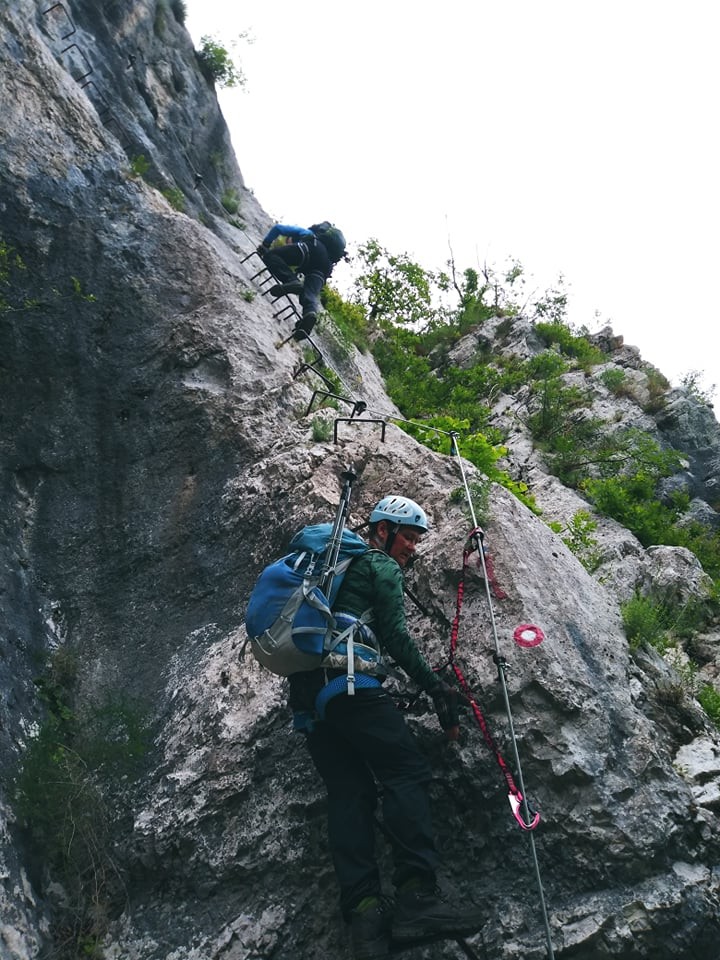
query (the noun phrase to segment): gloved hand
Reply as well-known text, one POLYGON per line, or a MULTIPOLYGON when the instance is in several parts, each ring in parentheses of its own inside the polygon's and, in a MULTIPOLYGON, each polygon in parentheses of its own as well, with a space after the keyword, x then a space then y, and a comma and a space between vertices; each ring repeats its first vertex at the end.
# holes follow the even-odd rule
POLYGON ((431 695, 437 716, 441 727, 445 733, 448 740, 457 740, 459 736, 458 691, 445 682, 441 682, 431 693, 431 695))
POLYGON ((262 258, 266 256, 270 249, 263 241, 256 249, 256 253, 262 258))

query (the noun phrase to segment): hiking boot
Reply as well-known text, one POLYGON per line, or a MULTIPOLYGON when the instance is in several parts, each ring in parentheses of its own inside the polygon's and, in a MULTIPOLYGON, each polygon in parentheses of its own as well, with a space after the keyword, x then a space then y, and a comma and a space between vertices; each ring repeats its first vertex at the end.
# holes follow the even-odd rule
POLYGON ((274 297, 277 298, 283 295, 292 294, 298 295, 302 293, 303 289, 303 283, 299 280, 294 280, 284 283, 276 284, 269 289, 269 293, 274 297))
POLYGON ((423 885, 399 891, 392 927, 392 940, 398 943, 407 943, 411 941, 429 941, 448 938, 452 939, 468 936, 478 931, 484 923, 486 919, 480 909, 474 906, 460 908, 451 902, 450 897, 442 892, 439 887, 423 885))
POLYGON ((302 319, 297 322, 294 329, 294 339, 299 340, 307 338, 311 332, 315 324, 317 317, 316 313, 312 311, 304 312, 302 319))
POLYGON ((350 916, 352 949, 354 960, 384 960, 389 954, 389 944, 392 919, 390 911, 391 901, 383 897, 372 896, 364 898, 358 906, 352 910, 350 916))

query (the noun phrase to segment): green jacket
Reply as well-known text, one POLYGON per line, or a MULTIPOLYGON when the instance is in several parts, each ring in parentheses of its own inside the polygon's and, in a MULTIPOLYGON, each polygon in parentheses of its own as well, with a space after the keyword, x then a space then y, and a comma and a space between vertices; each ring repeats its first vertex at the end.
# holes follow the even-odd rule
MULTIPOLYGON (((419 651, 406 626, 402 570, 395 560, 379 550, 370 550, 350 563, 333 606, 333 611, 349 613, 359 617, 366 609, 372 609, 373 618, 369 625, 379 642, 382 653, 388 656, 424 691, 430 692, 440 683, 440 679, 419 651)), ((293 709, 308 709, 314 701, 316 694, 326 681, 323 670, 308 671, 290 676, 290 704, 293 709)))
POLYGON ((380 644, 381 651, 389 656, 422 690, 429 691, 438 685, 439 679, 419 651, 407 628, 404 602, 402 570, 395 560, 379 550, 370 550, 353 561, 348 569, 333 606, 334 611, 347 612, 359 616, 367 609, 373 609, 373 618, 370 625, 380 644))

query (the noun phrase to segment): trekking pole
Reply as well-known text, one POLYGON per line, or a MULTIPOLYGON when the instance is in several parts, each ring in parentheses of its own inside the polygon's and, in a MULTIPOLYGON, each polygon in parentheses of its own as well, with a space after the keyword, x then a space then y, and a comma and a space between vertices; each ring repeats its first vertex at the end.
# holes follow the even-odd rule
POLYGON ((358 476, 351 464, 341 475, 344 485, 342 491, 331 534, 325 554, 322 567, 319 587, 329 599, 335 574, 335 569, 342 541, 342 534, 349 511, 349 507, 353 483, 358 476))
POLYGON ((473 525, 473 531, 482 568, 494 642, 495 652, 493 658, 498 670, 509 728, 513 754, 521 792, 524 822, 525 829, 529 836, 535 875, 546 938, 547 953, 549 960, 554 960, 554 955, 549 920, 534 836, 531 825, 534 821, 529 808, 515 732, 506 678, 507 661, 500 654, 499 641, 490 587, 490 579, 485 559, 483 545, 484 533, 478 525, 457 441, 459 434, 451 431, 451 454, 457 456, 466 497, 470 511, 473 525))

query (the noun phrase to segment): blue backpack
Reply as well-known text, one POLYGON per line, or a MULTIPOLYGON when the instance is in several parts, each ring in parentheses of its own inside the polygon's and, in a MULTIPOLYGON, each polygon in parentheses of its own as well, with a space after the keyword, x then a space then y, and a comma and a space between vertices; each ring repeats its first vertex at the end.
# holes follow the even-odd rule
POLYGON ((320 587, 324 559, 333 531, 332 523, 306 525, 290 542, 291 553, 268 565, 261 573, 250 596, 245 623, 253 654, 258 661, 272 672, 282 676, 323 667, 348 669, 349 677, 359 660, 367 663, 368 672, 382 661, 374 637, 367 625, 371 618, 371 610, 365 611, 360 618, 332 611, 332 607, 350 561, 370 550, 365 541, 351 530, 343 529, 329 597, 320 587))

